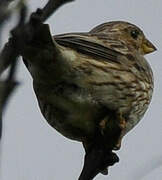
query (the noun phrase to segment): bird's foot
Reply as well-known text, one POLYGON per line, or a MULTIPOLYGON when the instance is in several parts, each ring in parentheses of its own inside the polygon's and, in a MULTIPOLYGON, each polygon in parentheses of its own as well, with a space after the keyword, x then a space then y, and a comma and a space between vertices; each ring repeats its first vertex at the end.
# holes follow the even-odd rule
POLYGON ((119 150, 121 147, 122 136, 120 136, 117 142, 113 148, 113 150, 119 150))
POLYGON ((118 122, 119 122, 119 126, 121 129, 122 130, 126 128, 126 121, 121 112, 119 112, 117 116, 118 122))
POLYGON ((126 121, 124 117, 123 119, 122 113, 119 113, 118 115, 119 127, 121 130, 121 132, 117 142, 114 147, 113 150, 119 150, 121 148, 121 144, 123 136, 123 131, 125 130, 126 126, 126 121))

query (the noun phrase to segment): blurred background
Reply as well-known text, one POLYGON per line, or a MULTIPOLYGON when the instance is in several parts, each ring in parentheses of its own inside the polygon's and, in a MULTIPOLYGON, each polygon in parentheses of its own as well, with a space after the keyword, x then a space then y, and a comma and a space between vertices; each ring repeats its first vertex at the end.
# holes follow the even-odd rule
MULTIPOLYGON (((155 88, 152 102, 149 109, 141 122, 130 132, 124 138, 121 150, 117 153, 120 158, 120 162, 114 166, 109 171, 109 176, 98 175, 95 180, 104 180, 108 179, 115 180, 158 180, 162 179, 162 145, 161 141, 162 137, 162 77, 162 23, 161 19, 162 15, 162 0, 149 0, 145 1, 137 0, 77 0, 62 7, 46 22, 50 24, 51 30, 53 34, 58 34, 68 32, 77 32, 88 31, 95 26, 107 21, 120 20, 128 21, 140 27, 144 32, 147 38, 157 47, 158 51, 149 55, 146 57, 151 65, 154 73, 155 83, 155 88)), ((17 78, 20 84, 15 94, 13 94, 3 119, 3 133, 1 146, 0 163, 0 180, 76 180, 81 172, 83 163, 84 151, 80 143, 65 138, 48 125, 46 121, 41 114, 32 87, 32 80, 20 58, 17 78)), ((29 0, 28 4, 31 12, 38 7, 42 7, 48 0, 29 0)), ((3 42, 7 41, 9 29, 14 25, 16 18, 15 16, 12 22, 7 23, 3 32, 3 42)))

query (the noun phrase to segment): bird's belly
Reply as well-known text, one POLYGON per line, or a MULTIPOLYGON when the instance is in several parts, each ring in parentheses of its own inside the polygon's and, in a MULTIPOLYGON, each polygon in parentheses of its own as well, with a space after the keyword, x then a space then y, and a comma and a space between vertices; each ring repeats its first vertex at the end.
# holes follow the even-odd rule
POLYGON ((57 93, 50 95, 50 97, 46 99, 44 98, 44 94, 43 96, 38 98, 39 105, 42 113, 45 118, 50 125, 63 135, 71 139, 77 140, 81 141, 86 137, 90 138, 93 137, 96 129, 96 125, 105 115, 105 109, 102 109, 102 107, 92 100, 91 96, 87 94, 81 93, 77 93, 77 90, 72 92, 74 93, 73 94, 69 94, 68 88, 67 86, 65 92, 57 93))
MULTIPOLYGON (((61 92, 61 96, 56 93, 52 94, 48 99, 44 101, 44 94, 42 99, 39 96, 39 104, 41 111, 43 115, 50 125, 63 135, 71 139, 82 141, 86 137, 93 137, 96 129, 96 125, 105 117, 110 115, 105 111, 107 110, 100 105, 101 101, 94 100, 91 94, 85 93, 77 93, 76 89, 71 95, 67 89, 70 87, 66 87, 66 91, 67 92, 61 92)), ((114 103, 114 107, 122 113, 127 119, 127 123, 125 131, 125 134, 135 126, 140 120, 144 114, 148 107, 150 100, 144 98, 147 94, 145 92, 141 92, 139 99, 137 94, 129 97, 129 104, 128 99, 124 98, 114 100, 115 96, 114 97, 112 93, 113 99, 109 98, 111 102, 107 102, 109 106, 114 103), (135 101, 135 97, 137 100, 139 101, 135 101), (118 103, 118 108, 117 106, 118 103)), ((133 91, 129 91, 130 95, 134 93, 133 91)))
MULTIPOLYGON (((144 114, 150 102, 152 94, 152 88, 150 84, 136 79, 136 76, 131 72, 126 72, 123 70, 114 69, 118 67, 110 67, 110 64, 104 64, 101 62, 96 61, 95 63, 89 62, 84 59, 84 63, 72 64, 72 70, 71 70, 61 78, 55 74, 52 74, 56 77, 59 77, 56 88, 56 83, 50 87, 46 84, 42 87, 39 85, 37 85, 38 89, 34 87, 38 99, 40 108, 44 116, 51 126, 65 136, 72 139, 81 140, 82 137, 87 136, 93 136, 95 130, 96 124, 104 118, 105 114, 105 108, 115 111, 119 111, 126 117, 127 121, 127 126, 125 132, 125 134, 137 124, 144 114), (104 106, 104 110, 102 109, 104 106)), ((51 83, 54 78, 52 77, 48 84, 51 83)))

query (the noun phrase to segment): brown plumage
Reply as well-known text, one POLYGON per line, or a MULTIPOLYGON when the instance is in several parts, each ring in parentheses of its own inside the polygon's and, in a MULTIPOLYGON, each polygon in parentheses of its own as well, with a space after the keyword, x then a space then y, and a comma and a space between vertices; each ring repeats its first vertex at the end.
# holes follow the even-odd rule
POLYGON ((144 114, 148 107, 152 96, 153 86, 153 77, 151 69, 145 58, 143 56, 148 53, 155 51, 156 49, 145 37, 142 31, 136 26, 126 22, 116 21, 102 24, 96 27, 87 33, 72 33, 54 36, 53 47, 49 48, 42 44, 42 51, 31 56, 23 55, 26 59, 28 68, 33 78, 34 89, 38 100, 41 111, 49 124, 66 137, 83 142, 86 151, 88 152, 94 144, 106 149, 119 149, 122 137, 137 124, 144 114), (49 50, 54 58, 46 58, 49 50))

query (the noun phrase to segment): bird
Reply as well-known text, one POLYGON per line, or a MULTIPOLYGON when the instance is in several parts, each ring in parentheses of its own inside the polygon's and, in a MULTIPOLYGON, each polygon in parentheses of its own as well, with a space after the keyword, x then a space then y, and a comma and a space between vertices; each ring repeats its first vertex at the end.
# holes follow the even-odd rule
POLYGON ((83 143, 86 153, 89 153, 94 147, 101 149, 105 152, 109 150, 119 150, 124 136, 141 120, 149 106, 152 96, 154 84, 152 69, 144 56, 155 51, 156 47, 146 38, 142 30, 134 24, 123 21, 110 21, 97 26, 88 32, 68 33, 52 36, 47 33, 38 33, 33 41, 32 45, 28 45, 22 54, 24 62, 33 79, 33 86, 38 102, 42 114, 49 124, 61 134, 66 137, 83 143), (39 34, 43 37, 37 35, 39 34))

